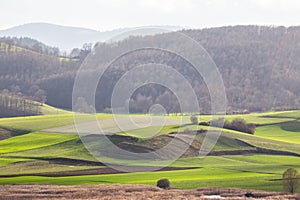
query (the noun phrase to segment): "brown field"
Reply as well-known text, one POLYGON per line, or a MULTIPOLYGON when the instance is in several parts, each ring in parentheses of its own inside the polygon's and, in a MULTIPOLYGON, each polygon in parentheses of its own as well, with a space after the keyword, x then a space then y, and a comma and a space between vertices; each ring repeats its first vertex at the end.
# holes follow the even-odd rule
POLYGON ((8 185, 0 186, 0 200, 14 200, 37 199, 44 199, 42 200, 51 199, 96 199, 115 200, 144 199, 142 200, 153 199, 165 200, 174 199, 184 199, 188 200, 199 199, 212 199, 205 195, 219 195, 227 199, 233 200, 237 199, 251 199, 244 196, 246 192, 251 192, 255 198, 261 199, 276 200, 283 199, 296 200, 300 200, 300 195, 290 195, 282 193, 260 191, 254 190, 246 190, 234 188, 204 188, 192 190, 181 190, 177 189, 163 190, 153 186, 139 185, 127 185, 116 184, 112 185, 92 185, 70 186, 40 185, 8 185))

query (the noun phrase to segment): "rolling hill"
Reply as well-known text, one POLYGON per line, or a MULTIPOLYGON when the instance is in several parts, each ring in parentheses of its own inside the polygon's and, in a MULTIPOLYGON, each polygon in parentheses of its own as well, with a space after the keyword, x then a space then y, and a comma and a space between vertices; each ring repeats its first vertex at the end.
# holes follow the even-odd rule
MULTIPOLYGON (((283 171, 289 167, 300 169, 299 160, 300 150, 299 137, 295 137, 300 131, 297 121, 300 111, 285 111, 268 113, 236 115, 227 116, 228 121, 237 117, 243 117, 247 122, 256 123, 258 127, 254 136, 241 132, 223 129, 222 134, 212 152, 204 158, 198 157, 197 153, 202 142, 206 127, 187 124, 184 126, 188 130, 201 130, 194 141, 191 147, 183 156, 162 171, 146 172, 122 173, 104 166, 101 161, 114 162, 124 165, 146 168, 150 166, 165 166, 164 161, 137 162, 123 158, 106 158, 104 153, 100 161, 95 159, 85 147, 76 133, 72 134, 66 129, 66 133, 59 133, 43 132, 48 128, 65 127, 74 123, 72 114, 62 114, 0 119, 0 127, 6 130, 27 130, 27 132, 20 135, 14 135, 0 141, 0 184, 56 184, 63 185, 120 183, 133 184, 145 184, 154 185, 158 179, 165 177, 170 179, 174 188, 194 188, 211 186, 224 187, 236 187, 248 189, 256 189, 274 191, 281 191, 281 182, 275 180, 280 179, 283 171), (272 132, 272 127, 276 127, 276 132, 272 132), (290 128, 286 129, 286 122, 290 128), (271 131, 266 132, 269 127, 271 131)), ((176 124, 162 127, 159 134, 151 138, 147 137, 156 127, 150 127, 122 132, 109 136, 119 147, 129 151, 142 152, 150 151, 164 146, 178 129, 176 124)), ((111 114, 96 114, 99 120, 111 119, 111 114)), ((188 137, 189 131, 177 133, 183 137, 188 137)), ((201 116, 200 121, 208 121, 210 116, 201 116)), ((82 123, 89 119, 82 115, 82 123)), ((180 116, 168 116, 173 119, 180 116)), ((188 121, 188 116, 183 117, 188 121)), ((136 115, 142 118, 142 115, 136 115)))
MULTIPOLYGON (((78 48, 82 47, 86 43, 91 43, 102 42, 122 33, 129 31, 137 29, 135 28, 127 28, 101 32, 95 30, 84 28, 64 26, 54 24, 44 23, 31 23, 14 27, 4 30, 0 30, 0 36, 21 37, 27 37, 35 39, 40 41, 48 45, 52 46, 57 47, 61 50, 70 52, 74 48, 78 48)), ((166 26, 160 26, 159 28, 168 30, 173 31, 181 29, 180 27, 166 26)))
MULTIPOLYGON (((300 91, 298 86, 300 82, 300 62, 298 54, 299 50, 300 27, 235 26, 232 27, 225 27, 196 30, 184 30, 180 32, 185 34, 201 44, 214 61, 222 76, 227 98, 227 109, 228 113, 245 112, 263 112, 273 110, 281 110, 298 109, 300 105, 300 91)), ((9 51, 0 51, 0 69, 2 74, 0 78, 0 91, 7 90, 13 94, 22 94, 29 97, 34 97, 37 90, 43 90, 47 100, 46 104, 65 109, 72 109, 72 94, 75 76, 82 62, 92 49, 82 49, 83 56, 75 59, 64 58, 30 50, 23 51, 24 47, 13 45, 9 51)), ((127 54, 113 63, 101 79, 96 92, 97 101, 95 107, 98 112, 109 111, 111 94, 116 83, 122 75, 135 66, 147 63, 153 63, 169 65, 184 75, 195 91, 199 101, 200 113, 210 113, 210 95, 202 77, 197 77, 194 68, 184 59, 174 55, 170 52, 162 52, 158 50, 140 50, 127 54)), ((168 113, 174 113, 179 111, 178 101, 172 92, 166 88, 155 84, 148 84, 135 91, 130 100, 130 112, 135 113, 146 113, 153 104, 162 104, 168 113)), ((105 66, 111 60, 114 53, 122 51, 140 44, 150 45, 157 45, 163 48, 171 47, 176 39, 176 33, 171 32, 162 34, 143 37, 131 37, 123 41, 111 44, 99 43, 96 48, 102 55, 98 57, 99 65, 105 66)), ((90 79, 98 69, 94 70, 85 78, 90 79)), ((152 71, 158 74, 163 75, 161 71, 152 71)), ((2 49, 9 44, 2 44, 2 49)), ((193 55, 193 51, 189 50, 189 54, 193 55)), ((85 102, 88 106, 92 102, 85 102)), ((195 55, 198 59, 201 55, 195 55)))

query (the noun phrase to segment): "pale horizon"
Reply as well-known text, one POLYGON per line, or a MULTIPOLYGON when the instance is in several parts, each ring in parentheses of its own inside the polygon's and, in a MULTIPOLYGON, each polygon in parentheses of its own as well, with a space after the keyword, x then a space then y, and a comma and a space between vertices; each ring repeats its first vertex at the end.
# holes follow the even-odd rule
POLYGON ((66 2, 57 0, 49 1, 26 0, 24 1, 12 0, 1 3, 2 10, 0 16, 3 20, 0 24, 0 31, 17 26, 30 23, 45 23, 56 24, 64 26, 80 27, 102 31, 131 27, 148 26, 177 26, 194 29, 226 26, 243 25, 288 26, 295 26, 299 25, 300 13, 298 12, 300 7, 300 1, 294 0, 246 0, 242 1, 236 0, 206 0, 202 1, 190 0, 185 1, 175 0, 166 0, 162 1, 156 0, 121 0, 99 1, 95 0, 66 2))

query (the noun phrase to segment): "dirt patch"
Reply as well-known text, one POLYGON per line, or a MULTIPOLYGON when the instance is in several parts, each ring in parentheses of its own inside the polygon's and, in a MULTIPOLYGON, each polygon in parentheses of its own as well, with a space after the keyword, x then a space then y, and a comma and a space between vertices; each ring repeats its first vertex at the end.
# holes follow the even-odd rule
POLYGON ((241 155, 258 154, 262 154, 275 155, 292 156, 300 157, 300 154, 298 154, 296 153, 283 151, 275 150, 260 148, 256 147, 258 148, 246 150, 234 150, 218 151, 214 151, 209 153, 208 155, 213 156, 233 155, 241 155))
POLYGON ((5 158, 21 158, 37 160, 47 161, 50 163, 65 165, 82 166, 105 166, 102 162, 96 161, 84 160, 68 158, 59 157, 55 158, 46 158, 40 157, 18 156, 5 156, 5 158))
POLYGON ((0 140, 3 140, 11 137, 11 132, 5 129, 1 128, 0 129, 0 140))
POLYGON ((29 133, 29 131, 23 130, 11 130, 6 128, 0 127, 0 140, 2 140, 10 138, 15 136, 22 135, 28 133, 29 133))
POLYGON ((12 199, 16 200, 39 199, 64 199, 68 200, 75 199, 90 199, 121 200, 144 199, 142 200, 151 199, 157 200, 166 199, 186 199, 193 200, 197 199, 200 200, 207 199, 211 195, 219 195, 223 198, 233 200, 246 199, 244 194, 250 193, 263 200, 280 200, 286 199, 295 200, 300 197, 296 195, 289 195, 281 193, 239 189, 233 188, 205 188, 190 190, 183 190, 177 189, 163 190, 154 186, 140 185, 125 185, 115 184, 113 185, 92 185, 70 186, 40 185, 10 185, 0 186, 0 200, 8 200, 12 199))
MULTIPOLYGON (((195 139, 191 139, 192 136, 187 133, 181 132, 183 133, 172 133, 165 135, 158 136, 142 142, 124 141, 117 144, 120 148, 128 151, 138 153, 148 153, 162 148, 169 143, 176 137, 178 149, 175 147, 173 147, 174 151, 172 152, 179 152, 181 151, 180 147, 187 145, 190 147, 183 153, 182 157, 192 157, 199 156, 199 152, 202 144, 199 140, 195 139)), ((249 149, 225 150, 217 151, 212 151, 207 155, 212 156, 235 155, 244 155, 259 154, 278 155, 291 156, 295 156, 299 157, 300 155, 296 153, 284 151, 268 149, 253 146, 241 140, 236 139, 234 140, 242 146, 248 146, 249 149)), ((200 131, 197 132, 198 135, 202 135, 206 132, 200 131)), ((162 159, 160 156, 158 159, 162 159)), ((168 160, 168 157, 164 158, 168 160)))

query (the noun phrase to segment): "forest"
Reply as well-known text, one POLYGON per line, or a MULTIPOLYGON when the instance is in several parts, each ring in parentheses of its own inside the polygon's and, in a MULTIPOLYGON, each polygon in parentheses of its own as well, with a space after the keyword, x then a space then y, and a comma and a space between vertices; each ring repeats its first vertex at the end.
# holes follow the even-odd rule
MULTIPOLYGON (((300 27, 243 26, 230 26, 226 27, 202 29, 198 30, 184 30, 180 31, 201 44, 212 58, 221 73, 225 86, 227 98, 227 111, 231 113, 242 112, 258 112, 270 110, 300 109, 300 56, 300 27)), ((57 107, 68 109, 72 109, 72 93, 75 75, 81 64, 92 49, 92 44, 87 44, 80 48, 75 49, 67 56, 62 56, 57 48, 48 46, 29 38, 0 38, 0 89, 2 95, 7 94, 18 95, 57 107)), ((200 110, 194 112, 210 113, 210 97, 205 83, 202 78, 195 77, 195 69, 185 60, 170 53, 153 50, 139 50, 116 60, 105 72, 99 83, 96 93, 96 110, 100 112, 110 112, 110 100, 112 91, 118 79, 127 71, 137 65, 151 62, 165 64, 171 66, 182 74, 190 82, 198 98, 200 110)), ((175 113, 180 111, 178 100, 174 94, 166 87, 156 84, 148 84, 135 91, 130 100, 130 112, 135 113, 147 113, 152 104, 162 104, 168 113, 175 113)), ((98 61, 103 64, 109 63, 112 58, 110 53, 126 49, 142 42, 146 44, 157 43, 167 48, 172 45, 172 39, 176 39, 173 32, 151 36, 137 37, 131 37, 115 43, 99 43, 95 45, 102 53, 98 61)), ((83 102, 89 106, 90 102, 83 102)))

